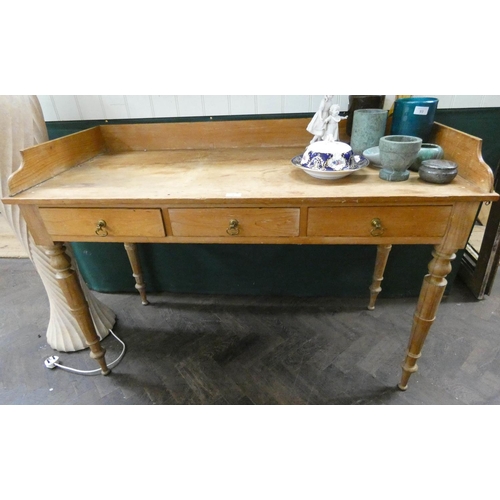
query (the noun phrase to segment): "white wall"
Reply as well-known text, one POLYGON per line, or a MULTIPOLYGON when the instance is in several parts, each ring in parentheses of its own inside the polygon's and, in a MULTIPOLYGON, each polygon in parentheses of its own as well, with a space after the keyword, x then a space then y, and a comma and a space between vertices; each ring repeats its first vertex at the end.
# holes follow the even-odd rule
MULTIPOLYGON (((55 121, 141 118, 237 115, 303 113, 313 112, 317 111, 322 95, 148 95, 38 95, 46 121, 55 121)), ((448 95, 437 96, 440 108, 461 108, 500 107, 500 96, 448 95)), ((348 95, 335 96, 337 101, 343 111, 348 109, 348 95)), ((385 107, 389 108, 392 104, 395 96, 387 96, 385 107)))

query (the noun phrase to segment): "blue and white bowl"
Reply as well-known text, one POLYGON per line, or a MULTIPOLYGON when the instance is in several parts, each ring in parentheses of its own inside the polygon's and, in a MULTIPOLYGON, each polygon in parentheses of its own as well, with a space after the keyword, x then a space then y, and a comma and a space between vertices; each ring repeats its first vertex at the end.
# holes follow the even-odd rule
POLYGON ((345 177, 369 164, 368 160, 362 156, 354 154, 349 144, 340 142, 318 141, 309 146, 303 155, 293 158, 291 162, 313 177, 323 179, 337 179, 345 177))

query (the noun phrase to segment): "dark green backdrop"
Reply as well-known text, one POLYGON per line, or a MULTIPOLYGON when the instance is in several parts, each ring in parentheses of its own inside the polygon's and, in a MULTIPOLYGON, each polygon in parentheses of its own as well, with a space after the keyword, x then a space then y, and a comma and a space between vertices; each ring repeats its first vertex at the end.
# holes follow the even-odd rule
MULTIPOLYGON (((141 244, 139 248, 148 292, 163 292, 221 294, 367 297, 377 248, 373 246, 220 245, 141 244)), ((109 243, 95 244, 77 243, 72 246, 83 277, 89 287, 95 291, 113 293, 134 291, 134 281, 123 245, 109 243)), ((416 246, 394 246, 387 267, 383 284, 383 297, 413 297, 419 294, 421 283, 431 257, 431 246, 416 246)), ((493 169, 500 160, 500 142, 497 137, 500 130, 500 108, 439 110, 435 120, 484 139, 482 156, 493 169)), ((209 118, 163 119, 97 121, 47 122, 50 139, 59 137, 105 123, 169 122, 209 120, 209 118)), ((313 114, 289 115, 214 117, 214 120, 285 118, 307 117, 313 114)), ((453 283, 459 268, 460 254, 454 264, 449 280, 449 288, 453 283)))

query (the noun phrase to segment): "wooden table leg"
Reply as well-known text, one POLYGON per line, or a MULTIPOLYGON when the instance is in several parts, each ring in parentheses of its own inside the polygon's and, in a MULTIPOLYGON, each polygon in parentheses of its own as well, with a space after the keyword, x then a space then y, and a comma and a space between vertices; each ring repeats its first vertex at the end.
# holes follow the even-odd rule
POLYGON ((147 300, 145 284, 143 280, 143 275, 137 250, 137 245, 134 243, 125 243, 124 246, 126 250, 132 269, 133 273, 136 283, 135 287, 138 291, 141 297, 142 303, 144 305, 148 305, 149 301, 147 300))
POLYGON ((369 289, 370 289, 370 301, 368 307, 369 310, 374 310, 376 301, 378 296, 382 289, 381 287, 381 283, 383 280, 385 270, 389 255, 393 245, 379 245, 377 248, 377 254, 375 267, 372 284, 369 289))
POLYGON ((447 284, 446 276, 451 272, 452 268, 451 262, 455 257, 455 251, 449 252, 445 249, 440 247, 436 247, 432 254, 433 258, 429 265, 429 274, 425 276, 422 287, 416 311, 414 317, 413 325, 405 361, 402 366, 403 372, 400 384, 397 386, 403 391, 407 389, 410 376, 418 370, 417 361, 421 356, 421 352, 428 333, 434 321, 447 284))
POLYGON ((43 247, 51 265, 55 272, 55 277, 67 302, 69 310, 78 323, 85 338, 86 343, 91 350, 90 357, 96 360, 100 366, 103 375, 108 375, 111 371, 108 367, 105 360, 105 349, 101 346, 99 337, 96 331, 89 309, 88 304, 83 293, 78 277, 71 266, 71 260, 65 251, 65 246, 61 243, 57 243, 49 247, 43 247))

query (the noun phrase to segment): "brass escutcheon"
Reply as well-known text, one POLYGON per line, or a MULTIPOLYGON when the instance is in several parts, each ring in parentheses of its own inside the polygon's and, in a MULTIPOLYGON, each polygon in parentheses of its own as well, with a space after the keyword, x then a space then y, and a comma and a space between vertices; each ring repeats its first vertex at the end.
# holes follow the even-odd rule
POLYGON ((101 237, 105 237, 108 235, 108 231, 105 229, 107 224, 106 223, 104 220, 99 220, 96 227, 95 234, 101 237))
POLYGON ((383 235, 385 230, 385 228, 383 228, 381 220, 379 218, 375 218, 370 222, 373 227, 370 234, 374 237, 378 237, 383 235))
POLYGON ((229 223, 229 226, 227 230, 226 231, 227 234, 231 236, 234 236, 239 234, 239 229, 238 224, 239 226, 239 221, 235 219, 231 219, 229 223))

